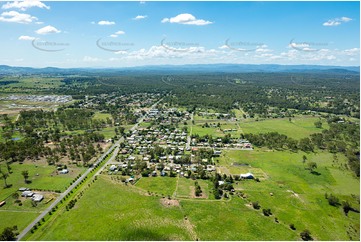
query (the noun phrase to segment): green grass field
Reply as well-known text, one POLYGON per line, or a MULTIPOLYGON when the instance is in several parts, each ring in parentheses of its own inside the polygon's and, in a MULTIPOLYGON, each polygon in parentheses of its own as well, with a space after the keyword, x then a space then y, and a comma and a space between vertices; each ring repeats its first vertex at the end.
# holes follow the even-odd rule
MULTIPOLYGON (((350 194, 360 195, 360 184, 359 179, 354 178, 350 172, 339 169, 337 165, 333 164, 332 154, 328 153, 306 154, 309 161, 315 161, 318 165, 317 171, 321 175, 315 175, 306 170, 302 161, 302 155, 305 153, 278 152, 280 151, 269 152, 260 150, 252 151, 226 151, 219 159, 219 165, 226 166, 230 171, 243 172, 246 170, 258 169, 260 174, 265 173, 267 178, 258 183, 252 180, 239 182, 235 187, 236 190, 240 190, 247 194, 249 201, 258 201, 263 208, 270 208, 281 222, 288 224, 294 223, 297 229, 309 229, 317 240, 350 240, 350 235, 354 240, 360 238, 360 230, 353 231, 351 227, 355 228, 359 228, 360 221, 359 214, 351 213, 346 217, 343 212, 341 207, 337 208, 330 206, 324 196, 325 193, 331 193, 340 198, 340 201, 346 200, 353 204, 353 207, 360 208, 358 203, 350 194), (245 163, 249 164, 252 168, 233 166, 234 162, 245 163), (346 227, 354 232, 347 233, 346 227), (275 196, 269 196, 271 192, 275 196)), ((341 164, 345 162, 345 157, 338 157, 341 164)), ((260 176, 254 172, 255 177, 260 176)))
MULTIPOLYGON (((209 127, 204 127, 204 128, 200 125, 193 125, 192 128, 192 134, 197 134, 201 136, 208 135, 208 134, 213 136, 216 137, 223 137, 224 135, 224 133, 217 128, 209 127)), ((189 131, 190 133, 190 128, 189 131)))
POLYGON ((143 190, 148 191, 159 194, 160 195, 168 196, 169 194, 171 197, 176 189, 176 179, 168 177, 150 177, 148 178, 142 178, 137 182, 136 186, 143 189, 143 190))
POLYGON ((291 123, 288 118, 276 119, 268 119, 260 121, 255 121, 255 119, 251 119, 237 123, 238 122, 227 122, 220 120, 210 121, 201 117, 197 116, 196 123, 192 127, 192 134, 197 134, 201 136, 207 135, 211 135, 214 137, 222 137, 226 134, 216 127, 201 127, 206 123, 211 124, 220 122, 222 130, 229 129, 236 129, 236 131, 226 132, 232 135, 232 137, 238 138, 241 133, 257 133, 278 132, 280 133, 296 139, 307 137, 313 133, 322 132, 322 130, 328 128, 327 122, 323 119, 323 128, 316 128, 314 124, 315 121, 319 120, 319 118, 308 116, 299 116, 291 119, 291 123))
POLYGON ((2 92, 12 92, 15 90, 20 89, 24 92, 28 90, 29 87, 31 90, 36 89, 43 89, 56 88, 64 84, 64 83, 61 82, 62 78, 46 77, 16 77, 18 78, 10 77, 6 77, 1 81, 5 81, 12 80, 19 81, 18 83, 14 83, 4 86, 2 92))
POLYGON ((112 119, 112 118, 111 114, 107 113, 96 112, 93 117, 93 119, 107 120, 105 119, 108 118, 112 119))
POLYGON ((39 217, 39 213, 38 211, 32 212, 33 211, 28 212, 24 211, 20 213, 18 212, 20 211, 12 211, 0 210, 0 215, 1 219, 0 226, 0 231, 4 231, 2 230, 7 227, 17 226, 19 231, 20 231, 28 226, 27 225, 31 223, 38 215, 39 217))
POLYGON ((100 131, 98 131, 99 133, 104 135, 105 139, 113 138, 116 134, 115 133, 115 127, 107 127, 105 128, 104 128, 100 131))
POLYGON ((239 198, 235 198, 228 202, 221 202, 217 201, 213 202, 203 202, 201 201, 195 202, 187 200, 181 202, 182 206, 194 227, 198 238, 211 241, 218 240, 234 240, 238 241, 249 240, 297 240, 298 237, 297 232, 292 231, 282 224, 276 224, 271 218, 267 218, 261 215, 260 211, 256 211, 245 206, 243 200, 239 198))
POLYGON ((318 118, 305 116, 307 117, 300 117, 292 118, 292 122, 289 122, 288 118, 280 119, 269 119, 262 121, 252 121, 240 122, 240 126, 243 133, 256 133, 277 132, 283 134, 296 139, 307 137, 313 133, 320 132, 324 129, 328 127, 327 121, 323 120, 323 129, 316 128, 314 125, 315 121, 319 120, 318 118))
POLYGON ((91 187, 77 203, 75 207, 69 211, 62 214, 52 223, 41 227, 36 233, 29 237, 29 240, 192 240, 191 230, 184 219, 182 211, 179 207, 167 207, 161 204, 160 197, 142 195, 129 185, 114 184, 108 179, 101 177, 91 187))

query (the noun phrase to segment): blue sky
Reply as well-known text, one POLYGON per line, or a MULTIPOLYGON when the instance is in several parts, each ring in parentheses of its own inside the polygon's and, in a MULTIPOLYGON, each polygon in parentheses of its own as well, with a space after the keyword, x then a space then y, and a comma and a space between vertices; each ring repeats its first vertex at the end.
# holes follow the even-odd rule
POLYGON ((42 2, 32 0, 23 2, 0 2, 0 64, 39 67, 53 66, 60 67, 121 67, 146 65, 177 64, 236 63, 253 64, 303 64, 360 66, 360 2, 148 2, 42 2))

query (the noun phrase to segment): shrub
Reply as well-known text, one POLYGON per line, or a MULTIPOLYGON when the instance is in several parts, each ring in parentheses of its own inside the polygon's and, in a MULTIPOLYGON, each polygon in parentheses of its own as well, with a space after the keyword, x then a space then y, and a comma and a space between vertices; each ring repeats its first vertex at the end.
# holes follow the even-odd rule
POLYGON ((339 204, 339 199, 335 196, 332 194, 330 194, 327 199, 329 204, 332 206, 338 206, 339 204))
POLYGON ((292 230, 296 230, 296 228, 294 224, 290 224, 289 226, 292 230))
POLYGON ((313 237, 312 239, 311 234, 309 230, 306 229, 300 233, 300 235, 302 239, 302 240, 306 241, 313 240, 313 237))
POLYGON ((252 202, 252 204, 253 208, 258 210, 258 208, 259 210, 261 206, 260 206, 258 201, 254 202, 252 202))
POLYGON ((349 211, 353 209, 352 208, 348 201, 343 201, 342 204, 343 210, 346 216, 347 216, 349 211))
POLYGON ((265 216, 269 216, 272 215, 271 210, 272 209, 263 209, 262 211, 265 216))

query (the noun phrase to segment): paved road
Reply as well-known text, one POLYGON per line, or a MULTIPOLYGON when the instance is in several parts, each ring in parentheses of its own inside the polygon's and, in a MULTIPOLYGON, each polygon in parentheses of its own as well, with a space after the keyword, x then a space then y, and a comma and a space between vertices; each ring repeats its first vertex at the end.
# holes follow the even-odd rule
POLYGON ((95 166, 99 164, 105 157, 107 155, 112 152, 116 145, 115 143, 111 148, 109 148, 107 152, 106 152, 99 158, 98 159, 91 168, 87 169, 80 178, 75 181, 67 190, 60 194, 60 196, 46 209, 31 223, 18 235, 17 240, 21 240, 33 227, 36 223, 37 223, 48 213, 68 194, 94 169, 95 169, 95 166))
MULTIPOLYGON (((115 149, 113 154, 111 158, 98 170, 94 176, 96 176, 100 174, 106 167, 109 164, 115 159, 119 151, 119 147, 118 145, 115 149)), ((124 139, 123 137, 120 139, 124 139)))
MULTIPOLYGON (((107 155, 111 153, 114 149, 119 149, 119 144, 124 141, 123 137, 117 141, 100 157, 98 159, 94 164, 94 165, 85 171, 82 176, 73 183, 67 190, 60 194, 60 196, 47 208, 31 223, 16 237, 18 241, 22 239, 33 227, 35 225, 45 216, 67 195, 93 170, 96 166, 97 165, 104 160, 107 155)), ((145 115, 138 120, 138 121, 130 130, 132 131, 136 129, 141 122, 143 122, 145 115)), ((117 152, 115 152, 110 160, 102 166, 100 170, 103 170, 111 159, 116 157, 117 152)), ((161 99, 154 103, 151 107, 152 110, 162 99, 161 99)))

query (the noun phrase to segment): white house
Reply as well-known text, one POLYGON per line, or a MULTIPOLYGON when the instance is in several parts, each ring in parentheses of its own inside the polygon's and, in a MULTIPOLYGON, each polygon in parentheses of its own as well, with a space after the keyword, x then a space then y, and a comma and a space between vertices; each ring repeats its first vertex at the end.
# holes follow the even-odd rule
POLYGON ((32 198, 33 201, 38 202, 42 201, 44 197, 43 195, 39 194, 34 194, 32 198))

